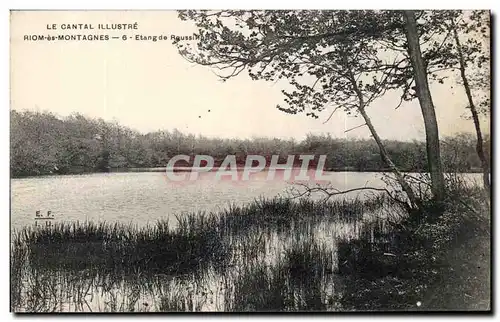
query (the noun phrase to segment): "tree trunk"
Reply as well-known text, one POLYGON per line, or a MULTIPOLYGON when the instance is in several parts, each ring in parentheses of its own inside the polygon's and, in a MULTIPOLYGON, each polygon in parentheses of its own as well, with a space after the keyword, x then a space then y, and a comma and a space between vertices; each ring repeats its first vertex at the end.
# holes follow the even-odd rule
MULTIPOLYGON (((367 114, 365 110, 365 105, 363 95, 353 75, 352 70, 348 69, 349 76, 349 80, 358 98, 359 105, 358 110, 362 116, 371 133, 377 144, 379 148, 380 154, 383 160, 395 175, 397 181, 400 185, 403 190, 407 195, 409 200, 410 207, 414 209, 420 208, 420 204, 417 199, 411 187, 404 178, 402 174, 397 167, 392 161, 381 139, 375 129, 372 123, 370 118, 367 114)), ((346 57, 344 57, 347 67, 349 64, 346 57)))
POLYGON ((420 48, 419 39, 416 20, 414 11, 404 11, 406 36, 408 44, 408 51, 413 69, 416 85, 416 92, 420 105, 424 121, 426 136, 427 159, 432 183, 431 189, 435 200, 439 202, 443 200, 445 192, 445 181, 441 163, 439 134, 434 105, 432 99, 428 83, 426 65, 425 67, 420 48))
POLYGON ((412 189, 408 183, 407 183, 402 174, 397 167, 392 161, 381 139, 375 129, 370 119, 365 110, 364 106, 360 106, 358 109, 360 113, 364 119, 369 129, 379 148, 380 154, 383 160, 395 175, 396 179, 401 186, 403 190, 407 195, 410 202, 411 208, 419 208, 419 204, 415 195, 412 189))
POLYGON ((456 27, 453 21, 452 26, 455 42, 456 42, 459 59, 460 72, 463 83, 464 88, 466 93, 476 132, 477 140, 476 147, 476 151, 479 157, 481 164, 483 175, 483 184, 485 189, 490 192, 489 168, 486 156, 484 151, 482 134, 480 126, 478 113, 474 103, 469 84, 466 76, 465 67, 465 62, 460 41, 456 27))

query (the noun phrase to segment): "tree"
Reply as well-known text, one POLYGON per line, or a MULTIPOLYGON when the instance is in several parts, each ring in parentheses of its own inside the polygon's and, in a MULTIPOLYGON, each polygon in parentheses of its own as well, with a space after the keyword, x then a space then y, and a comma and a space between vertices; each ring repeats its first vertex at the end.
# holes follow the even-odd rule
MULTIPOLYGON (((345 169, 387 170, 387 166, 383 162, 378 144, 372 139, 359 140, 342 138, 334 138, 329 135, 309 135, 302 141, 265 138, 241 139, 221 139, 183 134, 177 131, 169 132, 165 131, 142 134, 115 123, 105 122, 101 119, 95 120, 78 115, 60 118, 49 113, 17 112, 14 109, 11 113, 11 171, 13 177, 57 173, 73 173, 83 171, 97 171, 110 168, 122 167, 147 167, 164 166, 168 160, 168 156, 177 153, 178 145, 180 154, 208 154, 221 161, 229 154, 241 155, 243 163, 247 154, 279 154, 283 157, 291 154, 314 153, 329 156, 325 165, 328 169, 340 170, 345 169)), ((466 171, 481 165, 474 148, 475 142, 474 136, 470 134, 457 136, 443 140, 443 163, 448 171, 466 171)), ((419 172, 425 170, 425 142, 416 142, 384 141, 383 144, 395 165, 408 172, 419 172)), ((485 134, 485 151, 489 152, 489 136, 485 134)), ((287 158, 281 158, 282 163, 287 158)))
POLYGON ((428 165, 431 175, 433 196, 437 200, 443 200, 445 186, 440 157, 439 134, 435 113, 427 77, 431 73, 432 59, 424 60, 428 53, 422 53, 420 46, 420 37, 432 37, 428 25, 417 26, 415 12, 373 11, 222 11, 218 12, 196 11, 182 11, 179 18, 193 20, 200 30, 199 34, 202 39, 195 48, 183 43, 178 43, 181 54, 190 61, 218 69, 223 80, 236 76, 247 68, 252 79, 278 80, 285 77, 292 84, 293 90, 283 90, 287 104, 293 106, 287 108, 277 107, 286 112, 292 113, 303 112, 307 107, 307 115, 314 117, 329 104, 346 107, 348 114, 353 107, 361 114, 374 137, 378 142, 383 159, 392 167, 389 156, 384 150, 366 113, 365 92, 356 90, 357 83, 368 81, 360 75, 349 76, 350 64, 357 64, 359 73, 376 74, 374 81, 363 89, 376 99, 390 89, 403 88, 402 97, 407 100, 417 97, 420 103, 426 131, 428 165), (394 57, 401 52, 407 55, 401 59, 390 62, 381 61, 379 54, 383 50, 389 50, 394 57), (354 60, 342 63, 338 60, 344 57, 357 57, 357 53, 369 55, 368 63, 363 65, 354 60), (339 48, 347 44, 352 45, 345 56, 339 48), (322 92, 313 91, 318 82, 324 87, 322 92), (412 82, 416 83, 416 92, 412 95, 412 82), (314 77, 308 83, 307 76, 314 77))
MULTIPOLYGON (((388 39, 389 47, 397 51, 407 51, 411 60, 411 68, 414 69, 416 64, 420 71, 420 80, 421 86, 412 87, 413 82, 417 81, 417 73, 412 71, 411 76, 404 66, 392 86, 403 88, 402 100, 419 99, 426 124, 430 124, 430 131, 426 131, 428 148, 434 147, 434 156, 440 149, 429 140, 429 133, 432 141, 436 134, 432 135, 434 128, 434 108, 430 108, 432 104, 432 98, 425 83, 424 74, 431 81, 437 81, 442 84, 450 75, 450 71, 456 69, 460 70, 460 78, 466 93, 477 136, 476 150, 481 161, 481 166, 483 170, 483 180, 485 188, 489 190, 489 167, 483 145, 482 133, 480 128, 479 117, 480 112, 486 114, 489 106, 489 95, 483 93, 488 93, 490 80, 487 69, 489 60, 488 50, 483 39, 488 37, 489 15, 487 11, 474 11, 470 13, 456 10, 452 11, 439 10, 441 11, 432 11, 406 12, 405 17, 415 18, 415 26, 418 32, 408 33, 412 26, 406 18, 406 44, 398 44, 398 38, 393 35, 392 39, 388 39), (472 94, 472 87, 478 88, 482 90, 483 95, 472 94), (460 41, 460 35, 466 35, 465 44, 460 41), (410 46, 409 36, 413 35, 413 46, 410 46), (416 53, 417 45, 421 47, 421 54, 416 53), (478 99, 479 104, 474 104, 473 97, 478 99), (467 66, 472 66, 468 71, 469 77, 466 76, 467 66), (416 89, 424 89, 418 94, 416 89), (471 86, 470 79, 475 86, 471 86), (448 74, 443 74, 444 70, 448 74)), ((439 165, 435 156, 433 161, 429 156, 429 168, 433 165, 439 165)), ((433 187, 440 186, 433 183, 433 187)), ((436 172, 435 177, 439 176, 436 172)))
POLYGON ((405 28, 408 47, 408 51, 410 58, 416 85, 416 94, 418 98, 423 115, 426 134, 427 154, 432 184, 431 189, 436 200, 440 201, 444 198, 445 188, 444 176, 441 163, 439 139, 439 134, 434 105, 430 91, 427 76, 428 71, 423 59, 420 47, 419 34, 415 15, 415 11, 404 11, 405 21, 405 28))
MULTIPOLYGON (((486 190, 490 192, 489 164, 483 146, 483 137, 480 124, 478 108, 476 107, 466 71, 468 63, 475 64, 479 69, 490 60, 488 54, 481 50, 481 42, 475 39, 469 37, 467 45, 462 44, 459 34, 459 29, 467 34, 473 31, 480 30, 483 35, 487 33, 489 22, 489 16, 485 19, 483 12, 475 12, 469 17, 467 22, 462 20, 461 24, 457 23, 455 17, 450 17, 450 29, 453 33, 453 37, 457 54, 461 80, 468 100, 468 105, 475 128, 477 141, 476 142, 476 151, 479 157, 483 174, 483 184, 486 190)), ((489 105, 489 98, 482 104, 489 105)))

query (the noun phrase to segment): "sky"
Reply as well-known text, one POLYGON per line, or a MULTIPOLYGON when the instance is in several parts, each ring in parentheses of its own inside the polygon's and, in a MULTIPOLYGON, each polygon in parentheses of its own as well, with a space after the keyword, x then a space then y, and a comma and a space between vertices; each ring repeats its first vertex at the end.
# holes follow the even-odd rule
MULTIPOLYGON (((367 138, 371 136, 366 126, 345 132, 363 123, 360 117, 349 117, 339 111, 325 124, 330 112, 326 111, 316 120, 303 114, 291 115, 279 111, 275 106, 283 103, 282 83, 253 81, 245 73, 222 83, 210 68, 190 63, 180 56, 170 39, 155 42, 136 40, 135 37, 154 35, 178 36, 191 35, 195 30, 192 22, 180 21, 175 11, 23 11, 11 12, 11 109, 49 111, 61 117, 76 113, 119 123, 144 133, 159 130, 173 130, 213 137, 236 138, 271 137, 303 139, 308 133, 329 133, 334 137, 367 138), (120 37, 107 41, 24 41, 25 35, 90 35, 99 34, 120 37), (98 24, 122 24, 138 24, 137 30, 97 30, 98 24), (92 24, 95 30, 62 30, 64 24, 92 24), (120 38, 125 35, 130 38, 124 41, 120 38)), ((395 109, 400 99, 396 92, 390 92, 366 109, 382 139, 409 140, 423 140, 425 136, 422 115, 417 101, 406 103, 395 109)), ((461 85, 446 83, 431 86, 441 136, 450 136, 460 132, 474 132, 473 121, 463 118, 468 115, 464 90, 461 85)), ((489 119, 481 123, 485 132, 489 130, 489 119)))

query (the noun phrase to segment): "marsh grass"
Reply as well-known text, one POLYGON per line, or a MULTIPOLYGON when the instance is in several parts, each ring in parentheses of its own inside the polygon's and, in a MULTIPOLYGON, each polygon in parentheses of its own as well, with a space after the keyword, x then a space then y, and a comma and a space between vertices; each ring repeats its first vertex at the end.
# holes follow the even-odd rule
POLYGON ((165 221, 143 227, 130 225, 86 222, 82 223, 60 223, 50 227, 25 227, 14 232, 11 247, 11 306, 14 311, 135 311, 245 311, 320 310, 337 309, 334 292, 337 276, 337 247, 335 239, 344 232, 337 229, 341 226, 358 228, 369 213, 400 211, 386 198, 376 197, 365 201, 357 199, 322 202, 307 200, 261 199, 244 206, 233 206, 219 213, 192 213, 177 216, 177 222, 172 225, 165 221), (331 239, 322 237, 331 234, 331 239))
MULTIPOLYGON (((36 267, 71 269, 75 270, 96 269, 104 271, 134 272, 141 271, 160 272, 167 273, 172 272, 183 273, 198 269, 209 262, 217 261, 224 256, 224 248, 221 238, 212 222, 207 222, 202 215, 197 221, 193 220, 194 216, 180 218, 177 229, 171 229, 166 222, 159 222, 154 226, 142 229, 132 226, 114 224, 85 222, 86 223, 61 223, 49 228, 25 228, 21 231, 14 234, 17 244, 21 243, 26 251, 29 262, 36 267)), ((19 253, 14 260, 18 260, 23 254, 19 253)))

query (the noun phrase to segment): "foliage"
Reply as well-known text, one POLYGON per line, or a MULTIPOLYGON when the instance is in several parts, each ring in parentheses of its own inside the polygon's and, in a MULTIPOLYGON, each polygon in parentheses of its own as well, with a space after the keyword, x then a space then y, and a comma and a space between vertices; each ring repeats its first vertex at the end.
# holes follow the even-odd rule
MULTIPOLYGON (((81 115, 75 115, 61 119, 50 113, 20 112, 13 110, 11 114, 11 175, 15 177, 56 173, 62 174, 130 168, 165 167, 170 157, 179 154, 193 155, 198 154, 206 154, 215 157, 217 166, 227 155, 236 154, 239 165, 244 163, 246 155, 255 154, 267 156, 276 154, 280 155, 280 162, 286 162, 286 157, 291 154, 303 154, 327 155, 325 168, 334 170, 383 171, 387 169, 380 157, 376 143, 372 140, 364 140, 335 138, 329 135, 308 135, 303 141, 264 138, 242 139, 220 139, 181 133, 177 130, 169 131, 161 131, 143 134, 118 124, 87 118, 81 115)), ((452 138, 443 139, 443 160, 445 168, 451 171, 470 171, 474 168, 480 167, 480 163, 474 151, 474 138, 466 133, 452 138)), ((403 171, 419 172, 426 170, 425 145, 420 141, 406 142, 385 140, 384 144, 395 164, 403 171)))

